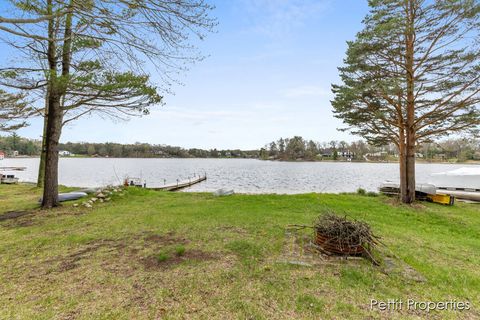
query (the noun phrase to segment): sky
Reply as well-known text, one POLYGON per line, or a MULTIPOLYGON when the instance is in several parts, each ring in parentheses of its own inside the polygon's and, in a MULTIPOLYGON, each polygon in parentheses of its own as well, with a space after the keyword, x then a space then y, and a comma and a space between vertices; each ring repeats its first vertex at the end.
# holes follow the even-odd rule
MULTIPOLYGON (((197 46, 207 58, 193 66, 179 78, 182 84, 173 86, 173 93, 164 97, 165 106, 152 107, 150 115, 125 121, 114 121, 94 116, 81 119, 64 128, 61 142, 103 142, 168 144, 187 148, 256 149, 278 138, 298 135, 318 141, 342 140, 351 141, 358 138, 336 129, 343 127, 341 120, 334 118, 331 105, 331 84, 339 82, 337 67, 341 66, 346 50, 346 41, 354 39, 355 35, 362 27, 361 22, 368 10, 366 0, 210 0, 216 7, 212 14, 219 22, 216 32, 211 34, 197 46)), ((32 119, 29 127, 19 130, 18 134, 31 138, 39 138, 42 132, 42 119, 32 119)))

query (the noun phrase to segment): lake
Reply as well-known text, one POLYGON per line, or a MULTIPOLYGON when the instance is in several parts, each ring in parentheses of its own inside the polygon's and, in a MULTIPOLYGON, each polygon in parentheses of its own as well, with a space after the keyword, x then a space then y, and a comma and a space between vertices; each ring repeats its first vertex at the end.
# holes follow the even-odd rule
MULTIPOLYGON (((208 180, 185 190, 188 191, 214 191, 220 188, 234 189, 237 193, 265 193, 352 192, 360 188, 376 192, 378 187, 385 180, 399 181, 398 163, 358 163, 336 162, 280 162, 249 159, 143 159, 121 158, 60 158, 59 182, 66 186, 96 187, 112 184, 120 184, 126 176, 142 178, 151 187, 173 182, 191 177, 195 174, 207 174, 208 180)), ((417 183, 432 183, 437 186, 480 188, 480 165, 452 164, 417 164, 417 183), (450 174, 454 169, 459 174, 450 174)), ((23 182, 36 182, 39 158, 11 158, 0 161, 0 166, 26 166, 27 170, 23 172, 14 172, 23 182)))

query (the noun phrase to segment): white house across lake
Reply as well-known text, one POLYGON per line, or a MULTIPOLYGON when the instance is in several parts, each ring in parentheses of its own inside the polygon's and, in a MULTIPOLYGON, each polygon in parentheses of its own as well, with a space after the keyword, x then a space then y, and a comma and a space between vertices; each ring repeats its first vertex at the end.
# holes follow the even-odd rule
POLYGON ((65 157, 71 156, 72 154, 68 151, 64 150, 60 150, 62 151, 59 151, 59 155, 65 157))

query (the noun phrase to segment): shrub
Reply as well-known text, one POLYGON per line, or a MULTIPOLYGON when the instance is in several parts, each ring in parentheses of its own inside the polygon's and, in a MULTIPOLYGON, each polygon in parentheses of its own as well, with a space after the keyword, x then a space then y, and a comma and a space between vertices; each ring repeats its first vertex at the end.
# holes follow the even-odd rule
POLYGON ((169 258, 168 254, 164 252, 157 254, 157 261, 160 262, 164 262, 168 260, 169 258))
POLYGON ((180 245, 181 246, 177 246, 175 249, 175 251, 176 255, 181 256, 183 256, 185 253, 185 249, 186 251, 185 247, 180 245))
POLYGON ((357 190, 357 194, 362 195, 366 195, 366 190, 362 188, 358 188, 357 190))

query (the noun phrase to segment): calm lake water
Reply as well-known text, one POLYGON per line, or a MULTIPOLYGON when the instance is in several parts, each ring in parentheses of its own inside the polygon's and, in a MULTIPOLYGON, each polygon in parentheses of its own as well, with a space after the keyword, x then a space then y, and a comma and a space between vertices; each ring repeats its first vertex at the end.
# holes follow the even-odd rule
MULTIPOLYGON (((237 193, 295 193, 318 192, 352 192, 361 187, 370 191, 376 191, 379 185, 386 180, 398 181, 398 164, 392 163, 300 162, 278 162, 247 159, 167 159, 61 158, 59 172, 59 182, 67 186, 94 187, 121 183, 126 176, 138 177, 146 181, 147 186, 160 186, 164 184, 164 179, 169 183, 192 177, 194 173, 207 174, 208 180, 185 190, 187 191, 214 191, 220 188, 234 189, 237 193)), ((460 164, 417 164, 417 183, 432 183, 438 186, 480 188, 480 166, 460 164), (448 173, 457 170, 452 174, 448 173)), ((23 181, 36 182, 39 158, 24 158, 22 159, 5 159, 0 162, 0 166, 25 166, 28 170, 14 173, 23 181)))

